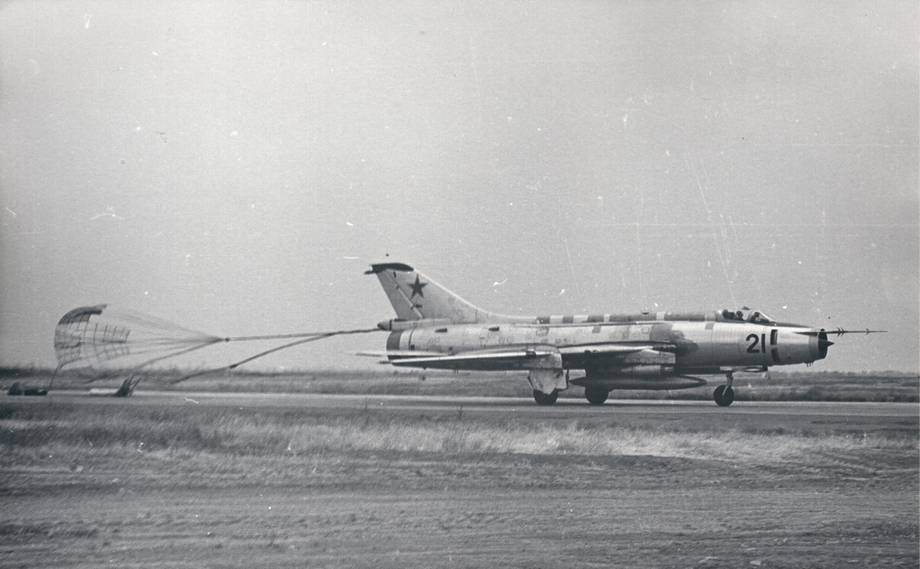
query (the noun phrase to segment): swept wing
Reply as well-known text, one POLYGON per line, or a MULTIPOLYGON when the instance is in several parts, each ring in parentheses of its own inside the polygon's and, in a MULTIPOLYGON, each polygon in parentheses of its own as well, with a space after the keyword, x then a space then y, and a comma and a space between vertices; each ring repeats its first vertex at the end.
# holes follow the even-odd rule
POLYGON ((648 352, 665 353, 673 351, 674 347, 669 344, 654 344, 650 343, 638 344, 605 343, 599 344, 554 347, 556 346, 537 347, 533 349, 518 349, 473 351, 456 354, 441 354, 412 351, 391 351, 386 353, 392 365, 406 367, 423 367, 437 369, 458 369, 499 370, 512 368, 527 369, 554 355, 577 359, 588 357, 606 360, 611 364, 626 360, 631 356, 648 352))

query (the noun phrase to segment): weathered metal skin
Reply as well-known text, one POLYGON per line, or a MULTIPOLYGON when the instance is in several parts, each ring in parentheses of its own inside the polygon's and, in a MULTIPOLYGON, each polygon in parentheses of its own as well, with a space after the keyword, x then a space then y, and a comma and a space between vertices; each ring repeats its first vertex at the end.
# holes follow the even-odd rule
POLYGON ((380 322, 377 327, 391 332, 387 341, 387 360, 394 365, 441 369, 492 370, 527 370, 533 390, 550 396, 570 383, 596 389, 677 389, 697 386, 704 381, 692 375, 729 373, 734 370, 765 370, 774 365, 810 363, 825 357, 830 344, 824 331, 797 325, 774 322, 763 314, 746 308, 736 311, 606 313, 525 317, 488 312, 466 301, 408 265, 397 263, 385 263, 372 266, 368 273, 377 276, 397 314, 397 319, 380 322), (585 374, 570 378, 572 371, 585 374))
MULTIPOLYGON (((620 375, 649 377, 644 369, 642 373, 630 368, 643 364, 655 364, 669 367, 671 374, 717 373, 724 367, 756 368, 780 364, 809 363, 825 357, 818 348, 818 337, 797 334, 810 329, 803 327, 720 322, 651 322, 611 323, 599 325, 542 325, 511 323, 487 325, 462 324, 430 328, 418 328, 390 333, 386 349, 399 354, 390 356, 391 362, 411 356, 412 352, 452 355, 475 351, 504 350, 515 348, 527 350, 549 347, 563 349, 563 368, 571 370, 584 369, 591 375, 605 376, 620 375), (665 350, 675 346, 674 353, 655 351, 656 361, 641 360, 642 352, 620 358, 624 365, 612 365, 591 354, 591 345, 611 343, 623 344, 659 345, 665 350), (762 350, 760 344, 765 338, 768 349, 762 350), (751 350, 755 337, 757 345, 751 350), (584 348, 580 352, 570 348, 584 348)), ((507 370, 507 365, 498 361, 494 366, 484 362, 479 369, 507 370)), ((446 361, 443 367, 447 369, 461 368, 446 361)), ((434 363, 425 367, 440 367, 434 363)))

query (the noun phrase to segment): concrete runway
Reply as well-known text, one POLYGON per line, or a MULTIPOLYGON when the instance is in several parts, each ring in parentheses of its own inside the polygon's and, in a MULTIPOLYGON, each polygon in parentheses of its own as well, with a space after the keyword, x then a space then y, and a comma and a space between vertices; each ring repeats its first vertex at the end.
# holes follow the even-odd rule
MULTIPOLYGON (((426 411, 453 411, 462 405, 466 410, 500 414, 512 412, 562 413, 566 414, 617 413, 649 413, 672 414, 677 413, 732 414, 809 415, 891 417, 917 417, 920 412, 920 404, 914 403, 769 401, 765 402, 735 402, 731 407, 721 408, 710 401, 680 400, 622 400, 610 399, 602 406, 593 406, 579 398, 560 398, 554 406, 538 407, 531 398, 487 397, 455 397, 416 395, 373 395, 294 393, 222 392, 158 391, 138 390, 129 398, 112 398, 130 404, 160 405, 193 404, 213 406, 329 408, 362 408, 369 406, 426 411)), ((49 397, 54 400, 79 402, 87 399, 98 400, 102 392, 75 391, 53 391, 49 397)), ((29 400, 41 401, 40 397, 29 400)))
POLYGON ((430 396, 199 392, 138 390, 129 398, 104 397, 84 391, 54 391, 47 397, 5 397, 0 400, 7 404, 18 402, 33 404, 62 403, 105 407, 139 406, 143 407, 174 406, 222 407, 263 412, 296 410, 313 415, 344 416, 370 412, 422 418, 461 414, 466 416, 498 421, 529 422, 571 421, 665 428, 669 430, 688 428, 695 430, 767 430, 815 434, 826 433, 863 433, 881 430, 915 434, 920 424, 920 403, 736 402, 729 408, 720 408, 711 401, 663 400, 608 400, 604 406, 593 406, 579 398, 560 398, 555 406, 539 407, 530 398, 430 396))

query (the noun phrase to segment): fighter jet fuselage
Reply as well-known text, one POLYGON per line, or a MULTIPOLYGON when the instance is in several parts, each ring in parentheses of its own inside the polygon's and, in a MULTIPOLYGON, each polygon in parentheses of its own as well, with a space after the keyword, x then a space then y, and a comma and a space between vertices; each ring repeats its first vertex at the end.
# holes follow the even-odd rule
MULTIPOLYGON (((578 321, 577 316, 570 324, 501 322, 478 324, 419 325, 392 332, 387 342, 393 362, 432 355, 456 355, 469 352, 501 354, 508 350, 556 350, 561 354, 564 369, 585 369, 593 375, 640 375, 644 377, 659 377, 682 373, 719 373, 724 367, 763 368, 774 365, 811 363, 826 356, 828 342, 809 328, 794 325, 735 323, 703 321, 637 319, 633 321, 578 321), (621 354, 615 361, 607 361, 604 356, 621 354)), ((506 362, 485 359, 471 369, 508 370, 506 362)), ((430 362, 424 367, 452 369, 451 360, 430 362)), ((527 369, 523 360, 519 369, 527 369)))
POLYGON ((377 275, 398 316, 377 325, 390 332, 385 353, 388 362, 395 366, 437 369, 495 371, 526 370, 538 404, 553 404, 558 393, 572 384, 582 386, 590 403, 602 403, 612 389, 675 389, 696 387, 707 383, 697 375, 725 374, 728 382, 716 389, 713 396, 717 404, 727 406, 733 401, 732 373, 738 371, 767 371, 771 366, 810 363, 826 357, 830 343, 826 330, 775 321, 761 312, 748 309, 682 313, 659 312, 521 317, 497 314, 478 308, 407 265, 399 263, 374 264, 368 273, 377 275))

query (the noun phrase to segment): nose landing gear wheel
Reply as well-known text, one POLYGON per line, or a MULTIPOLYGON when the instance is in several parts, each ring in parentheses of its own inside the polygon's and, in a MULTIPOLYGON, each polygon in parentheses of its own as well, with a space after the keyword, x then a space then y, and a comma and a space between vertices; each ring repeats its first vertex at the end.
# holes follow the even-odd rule
POLYGON ((721 407, 727 407, 731 405, 734 400, 734 396, 733 387, 726 385, 721 385, 716 387, 713 393, 713 398, 716 404, 721 407))
POLYGON ((587 387, 585 390, 585 396, 589 403, 593 405, 603 405, 607 398, 609 393, 606 389, 595 387, 587 387))
POLYGON ((539 405, 543 406, 547 406, 555 404, 558 396, 558 390, 554 390, 552 393, 548 394, 541 392, 543 391, 533 390, 533 395, 535 402, 539 405))

